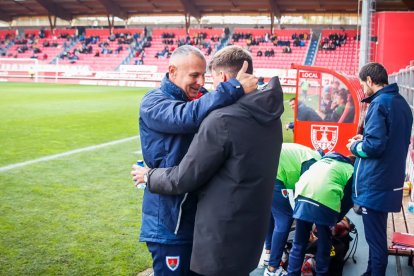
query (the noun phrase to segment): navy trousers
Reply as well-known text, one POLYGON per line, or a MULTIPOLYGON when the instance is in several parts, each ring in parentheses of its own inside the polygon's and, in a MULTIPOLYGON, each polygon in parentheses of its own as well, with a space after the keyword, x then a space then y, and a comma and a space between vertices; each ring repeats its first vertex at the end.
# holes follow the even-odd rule
POLYGON ((272 205, 272 216, 270 224, 274 223, 274 227, 272 228, 269 227, 269 231, 266 238, 265 248, 271 250, 269 262, 269 266, 275 267, 279 267, 283 253, 287 240, 293 220, 293 212, 286 192, 283 183, 277 180, 275 185, 274 190, 272 205))
MULTIPOLYGON (((294 240, 292 248, 290 252, 288 264, 288 272, 289 276, 300 276, 305 254, 313 224, 312 222, 308 222, 303 220, 297 219, 296 222, 296 231, 294 240)), ((318 238, 317 242, 316 265, 316 273, 318 276, 320 275, 329 276, 330 252, 332 247, 331 234, 330 226, 316 224, 318 238)))
POLYGON ((365 235, 369 248, 369 259, 366 274, 370 275, 381 276, 385 276, 387 266, 388 262, 387 239, 387 222, 388 212, 378 212, 368 208, 362 207, 362 217, 364 228, 365 235))
POLYGON ((148 249, 152 255, 153 263, 154 276, 191 276, 198 275, 190 270, 190 261, 192 249, 192 245, 179 245, 161 244, 157 243, 147 242, 148 249))
POLYGON ((265 249, 270 251, 271 250, 272 238, 274 230, 274 226, 275 227, 273 215, 271 213, 270 217, 270 221, 268 230, 265 241, 265 249))

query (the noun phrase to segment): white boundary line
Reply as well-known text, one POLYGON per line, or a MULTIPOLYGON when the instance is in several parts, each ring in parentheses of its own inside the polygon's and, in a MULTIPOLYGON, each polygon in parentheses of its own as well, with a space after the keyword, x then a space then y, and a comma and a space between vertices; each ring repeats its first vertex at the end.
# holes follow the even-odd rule
POLYGON ((75 154, 84 152, 91 151, 101 148, 118 144, 134 140, 140 137, 139 135, 127 138, 116 140, 109 142, 105 143, 77 149, 53 155, 46 156, 41 158, 13 164, 2 167, 0 167, 0 172, 4 172, 7 171, 17 168, 37 163, 56 159, 63 157, 69 156, 75 154))

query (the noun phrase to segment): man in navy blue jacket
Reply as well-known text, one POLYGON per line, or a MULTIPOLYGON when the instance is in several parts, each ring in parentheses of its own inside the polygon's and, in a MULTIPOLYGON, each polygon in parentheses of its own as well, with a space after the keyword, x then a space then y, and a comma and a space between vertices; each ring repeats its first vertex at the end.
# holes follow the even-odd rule
MULTIPOLYGON (((195 99, 203 88, 206 68, 206 61, 204 55, 196 48, 188 45, 184 45, 176 49, 172 54, 169 61, 168 73, 162 81, 160 87, 147 93, 141 102, 139 123, 141 142, 144 160, 148 167, 155 168, 164 168, 178 165, 187 151, 194 136, 204 118, 212 111, 218 108, 232 104, 245 94, 254 91, 258 80, 250 74, 244 73, 248 67, 247 61, 236 77, 220 84, 215 91, 206 94, 199 99, 195 99)), ((193 237, 194 219, 196 208, 196 197, 190 193, 176 196, 154 194, 145 188, 143 202, 140 241, 146 242, 153 259, 153 268, 156 276, 167 275, 192 275, 189 268, 193 237)))
POLYGON ((405 163, 410 140, 413 117, 409 106, 405 99, 399 94, 397 84, 388 84, 388 76, 384 67, 377 63, 370 63, 361 68, 359 75, 361 84, 367 97, 362 102, 369 103, 363 135, 357 135, 350 139, 347 146, 357 158, 355 165, 353 196, 354 203, 361 206, 365 234, 369 248, 369 260, 367 270, 363 275, 371 275, 380 276, 385 274, 388 261, 387 246, 387 236, 386 229, 388 212, 399 212, 401 208, 403 183, 405 175, 405 163))
MULTIPOLYGON (((202 275, 218 276, 239 275, 247 275, 256 268, 263 248, 263 244, 268 227, 273 190, 283 136, 282 136, 280 116, 283 112, 283 92, 278 77, 273 77, 266 87, 243 97, 234 104, 213 111, 205 118, 180 164, 171 168, 157 168, 152 170, 134 165, 131 173, 135 181, 147 183, 147 190, 171 196, 195 192, 198 198, 195 221, 193 251, 191 257, 191 270, 202 275)), ((234 78, 247 59, 249 62, 249 70, 253 71, 251 54, 240 46, 227 46, 216 53, 210 63, 214 87, 221 82, 234 78)))

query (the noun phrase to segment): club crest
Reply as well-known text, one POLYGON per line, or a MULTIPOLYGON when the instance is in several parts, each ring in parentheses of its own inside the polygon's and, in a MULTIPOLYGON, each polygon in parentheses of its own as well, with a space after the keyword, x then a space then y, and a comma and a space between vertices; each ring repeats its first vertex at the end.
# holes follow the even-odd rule
POLYGON ((288 194, 289 196, 287 189, 282 189, 281 191, 282 195, 284 198, 288 198, 288 194))
POLYGON ((167 267, 172 271, 176 271, 174 270, 178 269, 180 261, 180 257, 178 256, 166 256, 166 261, 167 267))
POLYGON ((311 140, 313 145, 315 149, 321 149, 326 152, 332 152, 335 147, 337 143, 339 134, 339 130, 338 126, 320 125, 311 125, 311 140))

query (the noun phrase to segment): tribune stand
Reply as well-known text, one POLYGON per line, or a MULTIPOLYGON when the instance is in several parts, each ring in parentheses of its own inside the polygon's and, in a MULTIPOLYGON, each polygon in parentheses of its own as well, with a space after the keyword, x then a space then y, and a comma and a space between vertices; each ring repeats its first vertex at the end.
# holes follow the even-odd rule
MULTIPOLYGON (((367 108, 366 104, 360 102, 365 97, 357 76, 342 74, 326 68, 292 64, 292 69, 297 69, 296 98, 296 106, 294 112, 294 142, 308 146, 317 149, 321 149, 326 153, 335 151, 347 155, 351 154, 346 147, 349 139, 358 133, 362 133, 364 120, 367 108), (338 93, 347 94, 346 104, 342 103, 338 108, 343 110, 342 115, 331 119, 324 112, 329 103, 327 103, 329 96, 333 102, 338 97, 338 93), (298 120, 298 102, 316 111, 321 118, 321 121, 302 120, 298 120), (303 90, 309 87, 305 94, 303 90), (306 81, 308 85, 302 83, 306 81)), ((338 109, 337 113, 341 114, 338 109)))

